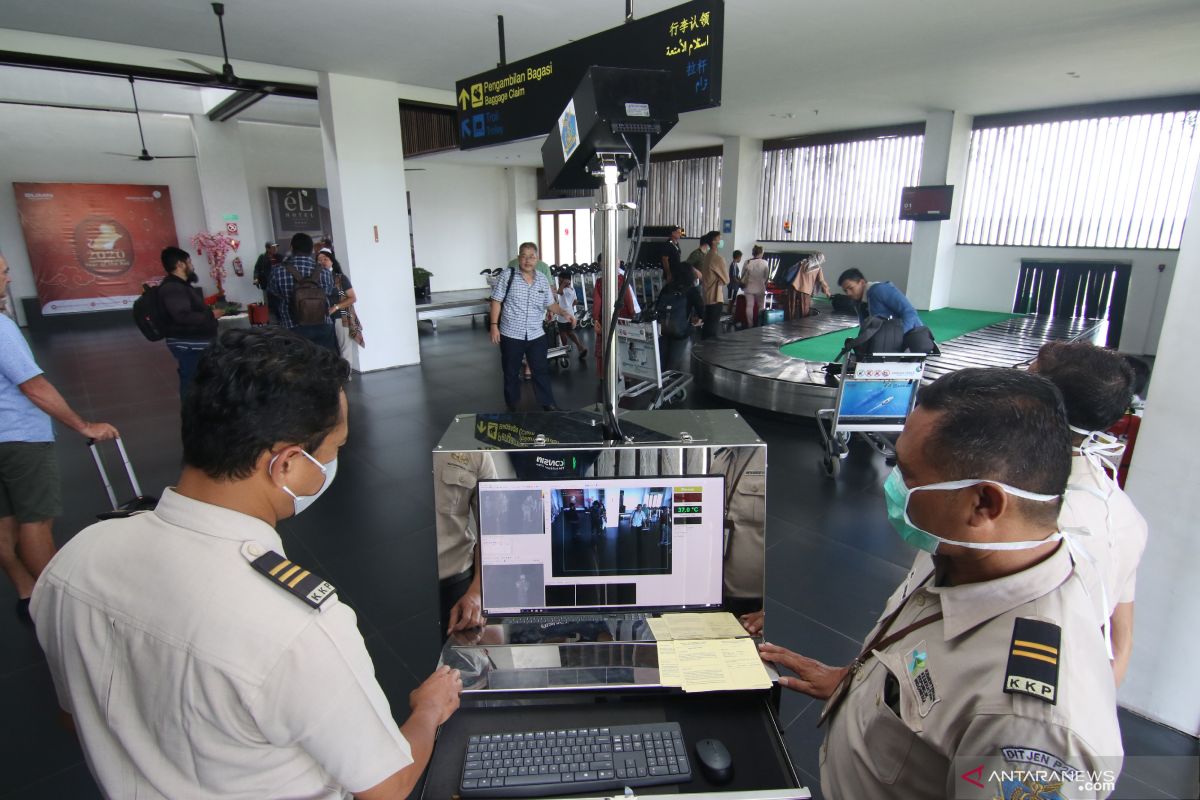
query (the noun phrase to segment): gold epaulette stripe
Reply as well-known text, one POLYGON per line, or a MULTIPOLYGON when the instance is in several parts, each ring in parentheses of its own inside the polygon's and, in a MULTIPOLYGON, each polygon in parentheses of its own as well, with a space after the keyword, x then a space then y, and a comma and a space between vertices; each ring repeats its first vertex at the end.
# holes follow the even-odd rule
POLYGON ((1057 664, 1057 659, 1053 657, 1028 651, 1017 649, 1013 649, 1011 654, 1018 656, 1039 660, 1051 664, 1057 664))
POLYGON ((1013 646, 1039 650, 1043 651, 1052 655, 1058 655, 1058 649, 1054 647, 1024 640, 1013 640, 1013 646))
POLYGON ((274 577, 285 567, 292 563, 288 560, 284 559, 269 571, 269 574, 274 577))

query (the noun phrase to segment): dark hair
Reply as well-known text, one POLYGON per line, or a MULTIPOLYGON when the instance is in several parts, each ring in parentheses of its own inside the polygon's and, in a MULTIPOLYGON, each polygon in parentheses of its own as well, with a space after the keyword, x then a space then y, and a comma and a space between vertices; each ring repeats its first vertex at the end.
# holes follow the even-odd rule
POLYGON ((735 258, 739 257, 743 255, 743 252, 739 250, 734 250, 731 257, 735 258))
POLYGON ((844 282, 848 280, 853 281, 857 281, 866 280, 863 274, 858 268, 849 268, 842 272, 837 281, 837 285, 839 286, 844 282))
POLYGON ((518 255, 523 249, 530 248, 535 254, 539 254, 539 249, 536 243, 532 242, 524 242, 519 245, 518 250, 518 255))
POLYGON ((214 479, 243 479, 251 475, 260 456, 280 442, 300 444, 311 455, 339 421, 341 389, 349 377, 349 365, 330 351, 282 328, 231 329, 209 346, 200 360, 194 380, 183 402, 182 427, 184 465, 195 467, 214 479))
MULTIPOLYGON (((1060 393, 1052 382, 1040 376, 1009 368, 968 368, 947 374, 921 389, 917 401, 923 409, 940 413, 936 428, 925 447, 925 457, 932 463, 938 464, 944 480, 988 479, 1036 493, 1059 496, 1065 492, 1071 468, 1071 437, 1060 393)), ((1030 520, 1053 525, 1062 502, 1043 502, 1013 498, 1030 520)))
POLYGON ((1054 383, 1061 393, 1069 422, 1076 427, 1088 430, 1105 430, 1119 420, 1131 403, 1135 378, 1133 370, 1119 353, 1084 342, 1051 341, 1041 347, 1036 362, 1036 373, 1054 383))
POLYGON ((291 252, 302 255, 310 255, 313 251, 313 241, 310 235, 302 232, 293 235, 291 242, 291 252))
POLYGON ((190 254, 186 251, 180 248, 173 246, 168 246, 161 251, 161 260, 164 270, 167 274, 174 272, 179 263, 190 260, 190 254))
POLYGON ((764 252, 763 246, 756 245, 752 247, 752 255, 757 258, 761 256, 764 252))
POLYGON ((336 275, 342 275, 344 274, 340 263, 329 248, 323 247, 317 252, 315 257, 319 258, 323 254, 329 258, 331 263, 331 272, 336 275))

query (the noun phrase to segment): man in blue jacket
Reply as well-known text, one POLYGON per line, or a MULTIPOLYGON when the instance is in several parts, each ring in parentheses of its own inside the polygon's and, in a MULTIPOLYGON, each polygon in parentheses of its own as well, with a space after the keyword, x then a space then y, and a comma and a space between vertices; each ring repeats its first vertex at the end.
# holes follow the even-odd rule
POLYGON ((904 351, 930 353, 936 349, 932 334, 922 321, 916 310, 906 296, 891 282, 868 282, 858 268, 850 268, 841 273, 837 281, 844 293, 856 302, 861 323, 865 324, 870 317, 876 316, 888 319, 899 319, 903 322, 904 351))

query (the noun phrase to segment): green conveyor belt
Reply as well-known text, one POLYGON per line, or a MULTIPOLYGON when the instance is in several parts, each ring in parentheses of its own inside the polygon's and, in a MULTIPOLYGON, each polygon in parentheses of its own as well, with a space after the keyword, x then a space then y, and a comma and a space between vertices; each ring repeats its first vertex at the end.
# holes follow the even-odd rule
MULTIPOLYGON (((959 336, 1017 316, 1009 313, 950 308, 944 308, 933 311, 919 311, 922 320, 931 330, 936 341, 943 342, 959 336)), ((790 343, 779 348, 783 355, 815 362, 828 362, 836 358, 846 339, 857 335, 858 326, 790 343)))

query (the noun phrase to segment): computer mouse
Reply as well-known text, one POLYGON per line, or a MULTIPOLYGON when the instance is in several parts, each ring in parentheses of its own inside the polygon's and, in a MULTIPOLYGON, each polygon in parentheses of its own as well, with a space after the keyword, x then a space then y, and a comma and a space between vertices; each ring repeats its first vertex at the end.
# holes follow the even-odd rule
POLYGON ((727 784, 733 777, 733 764, 729 751, 721 741, 714 739, 704 739, 697 742, 695 746, 696 757, 702 772, 709 782, 715 785, 727 784))

